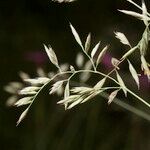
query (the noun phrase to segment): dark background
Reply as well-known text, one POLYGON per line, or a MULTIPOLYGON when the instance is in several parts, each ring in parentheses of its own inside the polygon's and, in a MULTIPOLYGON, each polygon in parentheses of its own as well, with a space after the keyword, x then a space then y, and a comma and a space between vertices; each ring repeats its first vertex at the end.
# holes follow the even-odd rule
MULTIPOLYGON (((92 39, 94 44, 101 40, 104 46, 107 42, 111 47, 110 54, 118 58, 124 51, 125 47, 120 44, 114 37, 114 31, 120 31, 126 34, 126 35, 134 46, 138 42, 144 29, 143 23, 131 17, 125 15, 118 12, 117 9, 127 9, 138 10, 124 0, 79 0, 76 2, 68 4, 59 4, 46 0, 0 0, 0 64, 1 64, 0 79, 0 150, 7 150, 80 150, 150 150, 150 123, 147 121, 113 104, 109 108, 105 100, 99 97, 87 103, 65 112, 62 107, 55 104, 60 98, 55 95, 49 96, 46 92, 37 99, 24 121, 16 128, 16 121, 24 108, 17 109, 12 107, 6 107, 6 101, 9 96, 3 89, 4 85, 11 81, 20 80, 17 73, 21 70, 30 74, 34 77, 36 72, 36 67, 41 67, 47 71, 53 70, 53 66, 49 62, 43 47, 43 43, 47 44, 51 44, 57 55, 61 63, 69 62, 73 65, 77 53, 80 49, 76 43, 71 33, 69 26, 69 22, 71 22, 80 35, 84 42, 89 31, 92 33, 92 39)), ((140 91, 147 97, 149 90, 145 88, 140 91)), ((137 62, 137 58, 133 56, 133 61, 137 62)), ((149 9, 150 4, 148 0, 146 2, 149 9)), ((137 4, 141 2, 137 0, 137 4)))

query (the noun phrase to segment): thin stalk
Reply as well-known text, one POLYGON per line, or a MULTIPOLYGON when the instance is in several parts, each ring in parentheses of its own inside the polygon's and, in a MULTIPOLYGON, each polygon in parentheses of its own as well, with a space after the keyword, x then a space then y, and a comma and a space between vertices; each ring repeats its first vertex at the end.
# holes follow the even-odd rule
POLYGON ((32 101, 28 107, 29 109, 31 107, 37 97, 45 87, 49 85, 50 83, 51 82, 57 77, 60 75, 67 74, 67 73, 71 73, 71 71, 67 72, 62 72, 58 73, 46 83, 43 85, 33 98, 32 101))
POLYGON ((135 97, 143 103, 150 108, 150 104, 137 95, 127 88, 126 89, 129 93, 135 97))
POLYGON ((96 71, 96 67, 92 59, 86 52, 83 47, 81 47, 84 54, 87 56, 91 63, 93 67, 94 71, 96 71))
MULTIPOLYGON (((119 106, 131 112, 144 119, 148 121, 150 121, 150 115, 147 113, 137 108, 136 109, 134 105, 134 107, 129 104, 125 103, 127 102, 122 101, 118 98, 115 97, 113 101, 113 103, 114 103, 119 106)), ((108 99, 109 95, 109 94, 104 91, 105 92, 103 92, 99 95, 106 99, 108 99)), ((85 86, 89 87, 90 86, 84 83, 83 84, 82 82, 83 86, 85 86)), ((73 82, 74 83, 76 83, 77 86, 79 86, 79 83, 77 82, 73 82)), ((71 83, 69 84, 73 84, 72 83, 72 80, 71 83)))
MULTIPOLYGON (((138 116, 139 116, 148 121, 150 121, 150 115, 137 108, 134 107, 129 104, 128 104, 125 102, 124 102, 117 98, 114 98, 113 102, 119 106, 123 107, 125 109, 137 115, 138 116)), ((106 99, 108 99, 108 95, 109 96, 106 92, 102 92, 104 93, 100 93, 102 94, 100 95, 106 99)))
MULTIPOLYGON (((120 85, 118 81, 111 77, 107 74, 107 75, 103 73, 98 71, 88 70, 77 70, 79 71, 75 71, 68 79, 69 82, 73 76, 79 73, 88 72, 101 75, 102 76, 106 77, 113 81, 117 84, 120 85)), ((49 80, 51 81, 49 81, 43 85, 33 98, 33 99, 29 106, 27 107, 29 108, 31 107, 36 98, 45 87, 49 84, 50 84, 50 82, 54 80, 54 79, 60 75, 73 73, 71 71, 67 71, 65 72, 57 73, 54 77, 49 80)), ((132 95, 138 99, 143 103, 150 108, 150 104, 148 103, 137 95, 127 88, 125 89, 132 95)))
MULTIPOLYGON (((90 70, 78 70, 80 71, 75 71, 73 75, 72 74, 70 79, 76 74, 78 73, 89 72, 96 74, 98 74, 108 78, 113 81, 119 85, 120 85, 118 81, 108 75, 105 74, 101 72, 90 70)), ((127 91, 132 95, 138 99, 143 103, 150 108, 150 104, 137 95, 127 88, 126 87, 126 91, 127 91)))
POLYGON ((105 87, 100 89, 101 90, 105 90, 118 89, 122 89, 119 87, 105 87))
POLYGON ((78 73, 88 72, 91 73, 98 74, 104 77, 108 78, 118 84, 119 84, 119 82, 113 78, 111 77, 107 74, 102 73, 102 72, 90 70, 79 70, 74 72, 76 73, 74 75, 78 73))

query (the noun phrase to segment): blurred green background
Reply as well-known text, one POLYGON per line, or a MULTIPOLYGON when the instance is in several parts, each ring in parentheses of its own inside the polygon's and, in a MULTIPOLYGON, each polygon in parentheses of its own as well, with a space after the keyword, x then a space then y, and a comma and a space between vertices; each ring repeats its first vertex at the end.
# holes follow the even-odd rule
MULTIPOLYGON (((88 32, 92 32, 92 39, 94 44, 101 40, 103 45, 110 44, 110 55, 117 57, 121 56, 126 48, 119 43, 114 37, 114 31, 119 31, 125 33, 133 45, 137 43, 144 29, 143 23, 131 17, 125 15, 118 12, 117 9, 127 9, 138 10, 124 0, 79 0, 73 3, 67 4, 59 4, 55 3, 50 0, 0 0, 0 62, 1 66, 0 77, 0 147, 1 150, 90 150, 150 150, 150 122, 139 117, 114 104, 108 106, 106 101, 102 98, 98 97, 80 106, 78 106, 68 111, 64 111, 63 107, 56 104, 60 97, 53 95, 48 95, 48 90, 43 93, 36 101, 24 121, 16 128, 16 121, 24 108, 17 109, 12 107, 6 107, 6 100, 10 95, 3 90, 4 85, 11 81, 20 80, 17 73, 21 70, 29 73, 32 77, 36 76, 36 68, 41 67, 47 71, 51 71, 54 67, 50 63, 44 51, 43 44, 51 44, 57 55, 61 63, 70 62, 73 66, 75 63, 75 58, 77 53, 80 49, 76 43, 71 33, 69 26, 69 22, 71 22, 80 35, 83 42, 86 38, 88 32)), ((145 98, 149 98, 149 85, 143 81, 145 86, 140 92, 144 94, 145 98)), ((129 96, 128 101, 136 107, 140 105, 140 102, 134 100, 129 96)), ((144 111, 150 112, 146 107, 140 106, 144 111)), ((136 57, 133 57, 133 63, 139 62, 136 57)), ((149 0, 145 1, 149 9, 150 4, 149 0)), ((128 76, 126 72, 126 66, 123 75, 128 76)), ((127 101, 124 97, 122 100, 127 101)), ((136 2, 140 4, 140 0, 136 2)), ((104 71, 107 69, 102 67, 104 71)))

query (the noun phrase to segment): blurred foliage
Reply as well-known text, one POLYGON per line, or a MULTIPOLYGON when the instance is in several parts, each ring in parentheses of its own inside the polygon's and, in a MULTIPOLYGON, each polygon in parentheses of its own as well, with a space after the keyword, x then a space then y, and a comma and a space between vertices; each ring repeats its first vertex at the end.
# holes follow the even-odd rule
MULTIPOLYGON (((49 72, 53 68, 49 63, 43 48, 43 43, 52 45, 56 52, 59 59, 63 62, 69 62, 74 63, 75 55, 79 49, 73 38, 69 28, 69 21, 74 25, 84 40, 89 31, 93 34, 93 40, 96 42, 101 39, 104 45, 105 43, 111 44, 111 55, 116 55, 119 57, 123 50, 124 49, 114 37, 113 33, 115 30, 124 32, 132 43, 136 43, 139 39, 143 30, 143 25, 135 19, 131 18, 119 13, 116 9, 129 8, 135 10, 124 0, 107 0, 103 1, 95 0, 79 0, 71 4, 58 4, 54 3, 49 0, 26 0, 18 1, 2 0, 0 3, 0 47, 1 45, 0 56, 1 70, 0 74, 1 78, 1 85, 0 89, 1 93, 0 110, 0 149, 5 150, 34 150, 32 149, 41 150, 105 150, 146 150, 150 149, 150 123, 141 118, 138 117, 113 104, 108 107, 106 103, 102 98, 98 97, 85 104, 84 104, 66 112, 61 106, 56 105, 56 103, 60 98, 55 95, 53 96, 48 95, 48 89, 36 101, 26 118, 20 126, 16 127, 15 123, 22 110, 16 110, 13 108, 8 108, 5 106, 5 102, 8 96, 3 90, 4 85, 13 80, 19 80, 17 73, 21 70, 28 72, 33 76, 34 76, 37 67, 42 67, 49 72), (40 63, 36 63, 34 60, 26 58, 30 52, 35 53, 41 52, 43 56, 46 60, 40 63)), ((150 89, 148 89, 143 91, 146 98, 150 89)), ((147 6, 150 6, 149 0, 146 0, 147 6)), ((136 57, 132 57, 135 62, 137 62, 136 57)), ((140 3, 140 0, 136 1, 140 3)))

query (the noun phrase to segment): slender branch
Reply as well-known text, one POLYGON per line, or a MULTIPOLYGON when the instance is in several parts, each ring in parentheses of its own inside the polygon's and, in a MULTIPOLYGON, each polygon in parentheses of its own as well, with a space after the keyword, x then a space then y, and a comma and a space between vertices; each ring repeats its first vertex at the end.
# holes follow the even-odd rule
POLYGON ((96 67, 92 59, 86 52, 83 47, 81 47, 84 54, 87 56, 91 63, 93 67, 94 71, 96 71, 96 67))
POLYGON ((150 104, 137 95, 127 88, 126 89, 128 92, 139 100, 150 108, 150 104))
MULTIPOLYGON (((129 104, 128 104, 125 102, 124 102, 117 98, 114 98, 113 102, 118 105, 131 112, 137 115, 138 116, 139 116, 148 121, 150 121, 150 115, 137 108, 136 109, 134 105, 134 107, 129 104)), ((108 95, 109 96, 106 92, 102 92, 104 93, 100 93, 102 94, 100 95, 106 99, 108 99, 108 95)))
MULTIPOLYGON (((102 75, 102 76, 107 77, 119 85, 120 85, 118 81, 117 82, 114 78, 110 77, 107 73, 107 75, 97 71, 87 70, 78 70, 80 71, 76 71, 76 73, 85 72, 89 72, 102 75)), ((127 88, 126 87, 126 91, 127 91, 132 95, 138 99, 143 103, 150 108, 150 104, 137 95, 127 88)))
POLYGON ((119 87, 103 87, 105 88, 101 88, 101 90, 105 90, 118 89, 122 89, 119 87))
POLYGON ((42 91, 45 87, 49 85, 52 81, 60 75, 67 74, 67 73, 71 73, 71 71, 67 71, 69 72, 63 72, 57 73, 54 77, 53 75, 53 79, 52 77, 48 82, 43 85, 33 98, 32 101, 28 107, 29 109, 31 107, 37 97, 42 91))
MULTIPOLYGON (((127 102, 122 101, 118 98, 115 97, 113 101, 112 102, 121 107, 131 112, 144 119, 148 121, 150 121, 150 115, 147 113, 137 108, 136 109, 134 105, 134 107, 129 104, 125 103, 127 102)), ((104 91, 105 92, 103 92, 99 95, 106 99, 108 99, 109 95, 109 94, 104 91)), ((80 84, 77 82, 71 81, 71 85, 72 83, 72 82, 78 86, 80 84)), ((83 85, 81 86, 90 86, 84 83, 82 83, 83 85)))
MULTIPOLYGON (((90 70, 77 70, 79 71, 75 71, 70 77, 69 80, 75 75, 79 73, 88 72, 101 75, 108 78, 113 81, 119 85, 120 85, 118 81, 111 77, 101 72, 90 70)), ((126 87, 126 91, 127 91, 132 95, 138 99, 143 103, 150 108, 150 104, 137 95, 127 88, 126 87)), ((64 72, 63 74, 71 73, 69 70, 68 72, 64 72)), ((58 75, 54 75, 56 76, 52 78, 56 78, 59 74, 56 74, 58 75)))

